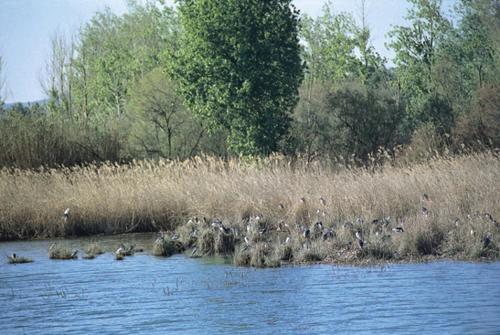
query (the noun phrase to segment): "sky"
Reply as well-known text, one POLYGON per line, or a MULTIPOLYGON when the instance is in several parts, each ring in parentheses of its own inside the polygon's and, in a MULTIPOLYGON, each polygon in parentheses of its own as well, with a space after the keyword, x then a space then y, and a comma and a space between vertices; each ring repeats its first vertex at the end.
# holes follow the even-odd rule
MULTIPOLYGON (((40 84, 40 78, 44 64, 48 57, 50 37, 57 31, 68 34, 73 33, 97 12, 109 7, 113 13, 122 14, 127 11, 126 0, 0 0, 0 54, 3 60, 3 78, 6 84, 6 88, 2 95, 8 103, 17 101, 26 102, 44 99, 45 95, 40 84)), ((384 47, 387 40, 385 36, 392 26, 404 24, 404 19, 408 5, 406 0, 367 0, 367 19, 372 35, 371 43, 379 53, 389 59, 393 58, 393 53, 384 47)), ((320 15, 325 0, 294 0, 293 2, 300 11, 314 17, 320 15)), ((334 12, 351 12, 358 20, 360 9, 360 0, 332 0, 334 12)), ((444 0, 444 8, 448 11, 456 0, 444 0)), ((166 4, 172 4, 173 0, 167 0, 166 4)))

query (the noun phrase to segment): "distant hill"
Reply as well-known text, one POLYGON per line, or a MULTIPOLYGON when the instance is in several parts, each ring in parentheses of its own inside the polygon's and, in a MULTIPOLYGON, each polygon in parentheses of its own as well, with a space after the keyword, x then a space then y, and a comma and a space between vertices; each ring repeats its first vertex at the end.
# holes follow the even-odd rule
POLYGON ((7 110, 11 109, 12 108, 17 104, 19 104, 19 103, 23 105, 23 107, 28 107, 28 108, 35 104, 45 105, 48 101, 48 99, 41 99, 41 100, 25 102, 18 102, 4 103, 4 109, 7 110))

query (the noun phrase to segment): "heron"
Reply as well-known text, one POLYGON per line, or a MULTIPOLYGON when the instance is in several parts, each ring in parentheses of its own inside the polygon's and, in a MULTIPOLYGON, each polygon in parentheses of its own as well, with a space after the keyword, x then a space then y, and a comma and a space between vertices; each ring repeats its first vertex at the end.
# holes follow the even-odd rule
POLYGON ((70 212, 70 208, 66 208, 63 214, 63 219, 65 223, 68 220, 70 212))
POLYGON ((309 239, 310 237, 310 229, 306 227, 305 228, 304 226, 303 233, 304 238, 309 239))
POLYGON ((119 247, 115 252, 116 255, 119 256, 124 256, 126 252, 124 245, 121 243, 119 246, 119 247))
POLYGON ((423 216, 426 217, 428 217, 429 213, 429 211, 426 207, 422 207, 421 211, 423 216))
POLYGON ((488 232, 483 238, 482 240, 483 244, 483 245, 485 248, 489 247, 489 244, 490 246, 492 236, 491 233, 488 232))
POLYGON ((323 234, 323 240, 326 240, 330 238, 334 238, 334 234, 332 230, 330 229, 326 229, 323 234))

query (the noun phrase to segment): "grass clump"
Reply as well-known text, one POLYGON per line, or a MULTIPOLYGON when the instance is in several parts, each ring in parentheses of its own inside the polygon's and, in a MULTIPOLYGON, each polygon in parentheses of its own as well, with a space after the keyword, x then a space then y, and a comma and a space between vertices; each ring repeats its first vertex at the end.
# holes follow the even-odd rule
POLYGON ((182 252, 184 248, 181 242, 172 239, 165 236, 157 238, 153 244, 153 248, 152 253, 156 256, 160 256, 169 257, 175 254, 182 252))
POLYGON ((8 263, 11 264, 17 264, 30 263, 34 261, 30 258, 19 256, 16 255, 16 254, 12 254, 14 255, 8 256, 8 263))
POLYGON ((57 244, 58 243, 54 243, 49 246, 48 254, 50 259, 58 259, 62 260, 77 259, 78 250, 73 250, 66 246, 57 244))
POLYGON ((320 242, 313 242, 309 244, 305 244, 299 252, 297 257, 299 262, 319 262, 324 260, 326 256, 326 254, 324 248, 324 244, 320 242))
POLYGON ((215 235, 214 245, 214 249, 215 253, 223 254, 226 255, 231 254, 234 252, 235 248, 235 237, 233 233, 233 232, 226 233, 221 231, 218 231, 215 235))
POLYGON ((104 252, 101 246, 98 242, 94 241, 87 245, 86 249, 85 250, 85 255, 82 257, 85 259, 93 259, 98 255, 100 255, 104 253, 104 252))

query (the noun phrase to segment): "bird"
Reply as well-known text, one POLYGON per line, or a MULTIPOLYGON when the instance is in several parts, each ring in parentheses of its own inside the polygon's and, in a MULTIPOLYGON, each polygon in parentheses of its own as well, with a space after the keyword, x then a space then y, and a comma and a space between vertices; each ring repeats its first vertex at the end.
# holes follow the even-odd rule
POLYGON ((14 260, 18 257, 17 256, 16 253, 11 253, 13 254, 9 257, 14 260))
POLYGON ((288 235, 285 241, 285 244, 289 244, 291 241, 291 237, 289 236, 288 235))
POLYGON ((73 251, 71 255, 71 258, 77 258, 78 250, 76 249, 74 250, 73 251))
POLYGON ((429 211, 426 207, 422 207, 421 211, 423 216, 426 217, 428 217, 429 213, 429 211))
POLYGON ((250 241, 248 237, 246 235, 244 238, 245 244, 249 246, 250 245, 250 241))
POLYGON ((279 203, 278 206, 279 210, 280 208, 281 210, 285 208, 283 204, 281 203, 279 203))
POLYGON ((264 235, 267 231, 267 227, 266 225, 263 229, 259 230, 259 234, 261 235, 264 235))
POLYGON ((123 244, 120 244, 118 249, 115 252, 116 255, 119 256, 124 256, 126 252, 125 248, 123 244))
POLYGON ((429 196, 425 193, 423 193, 421 197, 421 200, 424 202, 429 202, 430 200, 429 196))
POLYGON ((231 233, 231 228, 229 227, 225 227, 222 223, 219 227, 219 230, 225 234, 227 234, 231 233))
POLYGON ((355 237, 359 240, 363 240, 362 231, 359 229, 358 229, 355 234, 355 237))
POLYGON ((63 219, 65 223, 68 220, 70 212, 70 208, 66 208, 63 214, 63 219))
POLYGON ((320 203, 322 206, 326 206, 326 200, 322 197, 319 198, 320 203))
POLYGON ((483 246, 486 248, 490 245, 492 236, 491 235, 489 232, 483 237, 482 242, 483 242, 483 246))
POLYGON ((300 200, 301 203, 304 204, 306 203, 306 199, 303 197, 301 197, 300 200))
POLYGON ((315 228, 322 229, 323 227, 323 223, 321 221, 317 221, 315 224, 315 228))
POLYGON ((305 227, 304 227, 303 231, 303 235, 307 240, 310 236, 310 229, 305 227))
POLYGON ((378 219, 374 219, 373 221, 372 219, 372 224, 379 224, 380 222, 380 220, 378 219))
POLYGON ((403 227, 401 226, 399 226, 392 229, 392 231, 396 233, 403 233, 404 231, 403 227))
POLYGON ((330 229, 326 229, 323 234, 323 240, 326 240, 330 238, 334 238, 334 234, 332 230, 330 229))

